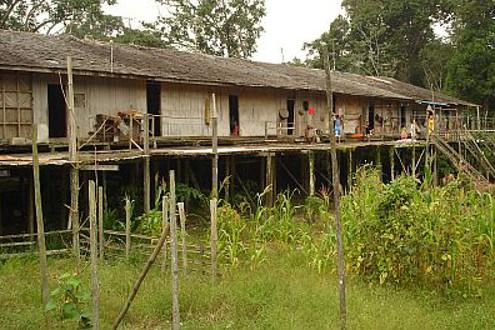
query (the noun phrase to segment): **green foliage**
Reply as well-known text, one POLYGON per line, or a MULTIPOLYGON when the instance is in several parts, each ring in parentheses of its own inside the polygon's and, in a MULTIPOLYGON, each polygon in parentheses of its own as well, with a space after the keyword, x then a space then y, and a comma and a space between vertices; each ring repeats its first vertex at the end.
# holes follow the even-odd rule
POLYGON ((70 32, 82 37, 87 36, 92 36, 97 38, 105 36, 110 36, 116 31, 123 27, 122 18, 103 14, 102 4, 114 5, 117 0, 34 0, 30 1, 26 0, 7 0, 0 3, 0 29, 6 29, 24 31, 45 33, 58 32, 70 32))
POLYGON ((263 30, 260 22, 265 15, 265 5, 264 0, 237 0, 217 1, 213 0, 199 1, 173 0, 156 0, 167 7, 168 14, 159 18, 155 28, 161 33, 166 44, 174 48, 190 50, 197 50, 209 54, 227 57, 246 58, 251 56, 256 48, 256 42, 263 30))
POLYGON ((459 182, 454 182, 444 187, 432 187, 427 184, 420 185, 413 177, 401 177, 387 185, 381 184, 377 172, 362 170, 358 172, 356 186, 351 193, 342 199, 342 208, 345 232, 345 242, 347 258, 350 267, 366 278, 380 282, 407 283, 418 281, 438 284, 446 289, 463 287, 472 290, 493 264, 493 229, 494 225, 492 195, 482 195, 471 189, 462 187, 459 182))
POLYGON ((89 294, 82 290, 81 280, 77 274, 65 273, 59 277, 57 286, 50 294, 50 302, 46 305, 45 310, 48 312, 54 312, 60 319, 67 320, 77 321, 80 329, 87 329, 91 328, 91 320, 89 314, 83 310, 89 299, 89 294))
POLYGON ((191 203, 195 203, 200 206, 206 206, 209 202, 208 197, 199 190, 193 187, 180 183, 176 185, 176 198, 178 202, 183 202, 190 206, 191 203))
POLYGON ((390 76, 419 85, 424 84, 424 71, 421 65, 421 53, 434 39, 433 26, 440 14, 439 1, 421 0, 408 1, 396 0, 345 0, 342 4, 347 16, 339 16, 332 22, 328 31, 322 34, 320 38, 305 45, 310 55, 309 65, 321 68, 323 64, 319 56, 320 47, 322 43, 326 44, 329 54, 335 54, 336 69, 375 76, 390 76))

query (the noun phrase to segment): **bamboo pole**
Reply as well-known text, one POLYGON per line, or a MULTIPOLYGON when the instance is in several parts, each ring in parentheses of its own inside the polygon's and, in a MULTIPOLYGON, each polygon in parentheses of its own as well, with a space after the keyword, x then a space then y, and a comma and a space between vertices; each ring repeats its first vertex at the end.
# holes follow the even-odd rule
POLYGON ((131 235, 130 237, 131 231, 131 203, 129 197, 127 196, 125 200, 125 214, 126 218, 125 227, 125 253, 126 259, 129 259, 131 246, 131 235))
POLYGON ((44 226, 40 180, 40 175, 37 142, 37 127, 34 123, 33 128, 32 144, 33 164, 33 174, 35 201, 35 205, 37 229, 37 235, 39 255, 42 301, 43 306, 47 305, 49 301, 48 272, 46 251, 44 226))
POLYGON ((144 121, 144 157, 143 176, 144 188, 143 186, 144 196, 143 200, 144 202, 144 211, 146 214, 150 212, 151 204, 151 196, 150 173, 150 157, 149 134, 149 120, 146 115, 143 117, 144 121))
POLYGON ((216 97, 214 93, 212 95, 212 116, 211 120, 212 124, 212 151, 213 155, 212 164, 212 198, 218 198, 218 161, 219 157, 218 152, 218 122, 216 104, 216 97))
MULTIPOLYGON (((168 232, 169 230, 169 226, 168 217, 169 219, 168 213, 169 201, 167 196, 163 196, 162 199, 162 231, 168 232)), ((167 256, 167 252, 166 245, 167 247, 166 241, 163 246, 163 250, 161 266, 161 272, 165 272, 166 268, 167 256)))
POLYGON ((335 218, 336 231, 337 249, 338 287, 339 285, 340 318, 340 327, 342 330, 346 329, 347 312, 346 303, 345 270, 343 249, 342 232, 340 208, 340 191, 339 187, 340 183, 339 172, 336 149, 336 140, 334 128, 335 117, 331 72, 329 61, 327 47, 322 47, 323 52, 321 54, 324 59, 326 75, 326 88, 327 104, 329 111, 329 116, 331 148, 332 171, 334 196, 335 218))
POLYGON ((77 128, 74 110, 74 92, 72 66, 72 58, 68 55, 67 60, 68 92, 69 134, 69 159, 71 164, 70 173, 70 186, 71 204, 69 216, 69 222, 71 225, 73 232, 73 244, 74 254, 76 258, 77 267, 79 267, 80 259, 80 248, 79 233, 80 229, 79 214, 79 176, 78 157, 77 134, 77 128))
POLYGON ((103 199, 104 191, 103 187, 100 186, 98 189, 98 226, 99 248, 99 256, 101 261, 104 261, 104 210, 104 206, 103 202, 104 198, 103 199))
POLYGON ((177 240, 176 217, 176 203, 175 180, 175 173, 172 169, 169 173, 170 183, 170 201, 169 205, 170 209, 169 211, 170 221, 170 236, 171 240, 170 247, 171 252, 172 284, 172 330, 176 330, 180 328, 179 298, 179 289, 178 266, 177 240))
POLYGON ((97 259, 98 255, 97 242, 97 225, 96 192, 95 183, 92 179, 89 182, 89 211, 90 233, 90 252, 91 274, 91 286, 92 308, 92 317, 93 329, 97 330, 100 328, 99 315, 99 288, 97 272, 97 259))
POLYGON ((178 203, 177 206, 178 206, 180 222, 181 230, 181 243, 182 251, 183 271, 185 277, 187 274, 187 251, 186 240, 187 236, 186 227, 186 217, 185 212, 184 203, 178 203))
POLYGON ((147 274, 151 268, 161 250, 161 249, 165 242, 167 234, 167 230, 163 230, 161 234, 160 238, 151 255, 144 267, 140 275, 137 280, 133 286, 132 290, 127 299, 119 314, 112 324, 112 329, 117 329, 129 309, 131 304, 135 297, 139 289, 147 274))
POLYGON ((217 238, 218 240, 217 233, 217 200, 215 199, 210 200, 211 229, 210 237, 211 251, 211 269, 212 281, 215 282, 217 274, 217 238))
POLYGON ((308 155, 309 161, 309 184, 310 196, 314 196, 315 194, 315 156, 314 152, 310 151, 308 155))

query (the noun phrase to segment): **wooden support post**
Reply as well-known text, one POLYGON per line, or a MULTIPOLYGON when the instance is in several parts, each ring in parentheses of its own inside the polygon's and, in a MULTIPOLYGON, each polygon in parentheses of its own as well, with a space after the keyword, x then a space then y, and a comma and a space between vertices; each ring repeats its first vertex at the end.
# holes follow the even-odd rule
POLYGON ((437 151, 436 147, 433 146, 432 148, 434 149, 432 150, 433 156, 433 180, 434 186, 438 186, 439 181, 438 174, 438 168, 437 155, 437 151))
POLYGON ((33 125, 32 147, 33 163, 33 170, 34 192, 37 228, 37 236, 39 257, 41 284, 42 302, 43 306, 47 305, 49 301, 48 272, 46 251, 45 238, 44 224, 42 204, 39 163, 37 141, 37 126, 33 125))
POLYGON ((131 203, 130 198, 126 195, 125 202, 125 215, 126 219, 125 226, 125 255, 127 260, 129 259, 131 247, 131 235, 130 237, 131 231, 131 203))
MULTIPOLYGON (((137 280, 133 286, 131 293, 130 293, 126 302, 122 308, 118 316, 113 323, 112 328, 114 330, 118 328, 128 310, 138 291, 147 274, 151 268, 161 250, 161 249, 165 242, 166 238, 167 231, 163 229, 159 240, 150 257, 146 263, 141 273, 137 280)), ((177 330, 178 328, 172 328, 177 330)))
POLYGON ((336 140, 334 128, 335 117, 333 92, 332 85, 332 75, 330 67, 328 51, 326 47, 322 47, 321 55, 324 59, 326 75, 326 88, 327 104, 329 111, 329 117, 331 148, 332 170, 334 197, 335 219, 337 250, 337 258, 338 280, 339 291, 340 313, 340 326, 341 330, 345 330, 347 317, 345 278, 345 269, 343 248, 341 219, 340 208, 340 187, 339 169, 337 159, 336 140))
POLYGON ((353 150, 351 149, 349 149, 348 154, 348 170, 347 177, 348 183, 347 181, 348 188, 348 192, 350 192, 352 188, 353 180, 353 150))
MULTIPOLYGON (((168 212, 169 204, 169 200, 167 196, 163 196, 162 199, 162 232, 166 232, 165 233, 169 232, 169 223, 168 218, 169 220, 168 212)), ((166 247, 167 247, 166 241, 165 241, 163 246, 163 250, 161 268, 162 273, 166 270, 167 256, 167 251, 166 247)))
POLYGON ((180 328, 179 299, 179 289, 178 266, 177 238, 176 207, 175 175, 175 171, 170 171, 169 177, 170 181, 169 185, 170 193, 169 211, 170 221, 170 234, 171 242, 170 242, 172 278, 172 330, 176 330, 180 328))
POLYGON ((96 188, 94 180, 89 180, 89 192, 88 196, 89 204, 89 211, 90 233, 90 252, 91 274, 91 287, 92 309, 92 317, 93 329, 97 330, 100 328, 99 315, 99 288, 97 272, 97 260, 98 256, 97 239, 97 218, 96 195, 96 188))
POLYGON ((231 175, 231 157, 229 156, 225 158, 225 176, 224 185, 225 183, 224 192, 224 198, 227 203, 229 202, 230 196, 230 188, 231 182, 233 179, 231 175))
POLYGON ((213 198, 210 202, 210 208, 211 224, 210 233, 211 255, 211 268, 212 282, 214 283, 216 279, 217 273, 217 242, 218 238, 217 235, 217 200, 213 198))
POLYGON ((416 149, 415 142, 413 142, 412 153, 412 166, 411 173, 414 178, 416 178, 416 149))
POLYGON ((310 196, 314 196, 315 194, 315 156, 314 152, 310 151, 308 155, 309 161, 309 194, 310 196))
POLYGON ((103 202, 104 198, 104 190, 102 186, 98 187, 98 227, 99 249, 99 256, 101 261, 104 261, 104 210, 104 206, 103 202))
POLYGON ((150 212, 151 206, 151 198, 150 175, 150 157, 149 134, 149 119, 146 115, 142 118, 144 119, 144 160, 143 173, 144 177, 143 178, 144 186, 143 188, 144 192, 144 196, 143 200, 144 202, 144 213, 146 214, 150 212))
POLYGON ((267 206, 273 206, 274 200, 276 195, 275 180, 275 175, 274 171, 276 167, 275 165, 275 161, 274 154, 268 153, 266 157, 266 168, 265 172, 266 176, 265 183, 266 181, 266 186, 270 188, 266 195, 266 202, 267 206))
MULTIPOLYGON (((33 180, 28 180, 28 203, 27 207, 28 221, 28 233, 32 235, 34 234, 35 222, 35 218, 36 218, 34 206, 35 206, 34 199, 34 184, 33 180)), ((0 228, 1 226, 1 211, 2 213, 1 206, 1 202, 0 205, 0 228)), ((35 238, 36 237, 32 236, 31 237, 31 238, 34 242, 35 238)))
POLYGON ((187 236, 186 227, 186 219, 184 203, 178 203, 179 216, 181 231, 180 237, 181 237, 182 256, 183 268, 183 273, 185 277, 187 274, 187 249, 186 240, 187 236))
POLYGON ((380 180, 383 181, 383 172, 382 167, 381 152, 381 148, 382 147, 378 146, 377 147, 375 158, 375 165, 378 170, 380 174, 380 180))
POLYGON ((218 197, 218 158, 219 160, 218 151, 218 122, 216 104, 216 98, 214 92, 212 95, 212 116, 211 120, 212 126, 212 152, 213 156, 212 163, 212 189, 211 194, 212 198, 217 199, 218 197))
POLYGON ((80 247, 79 232, 80 228, 79 213, 79 175, 78 154, 77 131, 77 127, 74 109, 74 92, 72 66, 72 58, 68 55, 67 60, 68 92, 68 102, 69 124, 69 159, 71 164, 70 173, 70 187, 71 203, 69 217, 69 223, 72 228, 73 240, 73 251, 76 258, 77 267, 79 267, 80 259, 80 247))
POLYGON ((390 166, 390 174, 391 180, 392 182, 395 178, 395 150, 394 152, 395 147, 391 146, 389 150, 390 166))

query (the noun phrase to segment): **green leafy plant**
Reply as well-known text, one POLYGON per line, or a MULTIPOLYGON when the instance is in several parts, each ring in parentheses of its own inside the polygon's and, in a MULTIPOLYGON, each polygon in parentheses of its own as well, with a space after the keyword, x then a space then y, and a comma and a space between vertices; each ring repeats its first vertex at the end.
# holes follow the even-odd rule
POLYGON ((80 329, 89 329, 91 326, 91 319, 89 314, 84 309, 84 308, 89 300, 89 294, 83 291, 80 278, 77 274, 69 273, 64 273, 59 277, 57 286, 50 294, 50 301, 45 308, 46 311, 56 313, 60 319, 77 321, 80 329))

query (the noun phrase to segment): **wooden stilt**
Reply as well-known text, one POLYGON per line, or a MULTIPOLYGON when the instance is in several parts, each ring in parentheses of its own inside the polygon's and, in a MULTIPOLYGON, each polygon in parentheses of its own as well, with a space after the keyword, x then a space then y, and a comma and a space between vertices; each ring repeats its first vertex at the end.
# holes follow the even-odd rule
POLYGON ((98 245, 97 240, 97 218, 96 195, 96 188, 94 180, 89 180, 89 192, 88 196, 89 204, 89 211, 90 233, 90 252, 91 274, 91 287, 92 309, 92 319, 93 329, 97 330, 100 328, 99 313, 99 288, 97 272, 98 245))
POLYGON ((348 167, 347 180, 348 192, 350 192, 352 188, 353 182, 353 150, 351 149, 349 149, 348 154, 348 167))
POLYGON ((266 195, 266 203, 268 206, 272 206, 274 201, 274 180, 273 167, 274 169, 273 162, 273 156, 270 152, 266 157, 266 171, 265 169, 266 176, 265 183, 266 181, 266 186, 270 188, 266 195))
MULTIPOLYGON (((162 199, 162 233, 166 233, 169 232, 169 217, 168 213, 169 207, 169 200, 167 196, 163 196, 162 199)), ((162 261, 161 266, 161 270, 163 273, 166 269, 167 257, 167 245, 166 240, 163 245, 162 261)))
POLYGON ((395 147, 391 146, 389 150, 390 166, 390 175, 391 181, 395 180, 395 147))
MULTIPOLYGON (((27 208, 28 222, 28 232, 30 235, 34 234, 35 222, 35 218, 36 218, 35 214, 34 205, 34 185, 32 180, 28 180, 28 190, 27 194, 28 200, 27 208)), ((1 227, 1 204, 3 203, 0 203, 0 229, 1 227)), ((35 237, 31 236, 34 241, 35 237)))
POLYGON ((170 237, 171 241, 170 243, 172 278, 172 330, 178 330, 180 327, 179 298, 178 256, 177 247, 177 234, 176 211, 176 203, 175 180, 175 175, 174 171, 170 171, 169 177, 171 182, 169 183, 170 191, 169 213, 170 219, 170 237))
POLYGON ((149 134, 149 118, 145 115, 143 119, 144 121, 144 153, 143 176, 143 190, 144 196, 143 200, 144 204, 144 213, 146 214, 150 212, 151 206, 151 197, 150 174, 150 157, 149 134))
POLYGON ((99 251, 99 256, 101 261, 105 260, 104 259, 104 207, 103 203, 104 197, 104 190, 102 186, 98 187, 98 229, 99 251))
POLYGON ((131 202, 128 196, 126 196, 125 201, 125 215, 126 219, 125 226, 125 255, 127 260, 129 259, 131 247, 131 238, 130 233, 131 235, 131 202))
POLYGON ((309 162, 309 195, 314 197, 315 193, 315 156, 314 152, 310 151, 308 154, 309 162))
POLYGON ((37 136, 37 126, 33 124, 32 150, 33 160, 33 168, 34 194, 37 228, 37 234, 39 258, 41 283, 42 301, 43 306, 47 305, 49 301, 48 272, 46 250, 45 239, 44 222, 42 206, 39 161, 38 157, 37 136))
POLYGON ((78 153, 77 132, 77 128, 74 110, 74 92, 72 66, 72 58, 68 55, 67 60, 68 92, 68 103, 69 125, 68 136, 69 134, 69 159, 71 163, 70 176, 71 204, 69 218, 69 227, 72 227, 73 241, 73 251, 76 259, 77 267, 79 267, 80 259, 80 247, 79 232, 80 228, 79 215, 79 176, 78 153))
POLYGON ((216 104, 216 98, 214 92, 212 95, 212 116, 211 120, 212 124, 212 152, 213 156, 212 163, 212 193, 211 191, 212 198, 217 199, 218 197, 218 158, 219 160, 218 151, 218 122, 216 104))
POLYGON ((231 173, 231 159, 230 157, 226 157, 225 160, 225 174, 224 185, 225 183, 224 190, 224 198, 227 203, 229 202, 230 194, 230 185, 232 180, 231 173))
POLYGON ((411 173, 413 177, 416 177, 416 149, 415 142, 413 142, 412 153, 412 166, 411 173))
POLYGON ((211 227, 210 237, 211 253, 211 268, 212 282, 214 283, 216 279, 217 273, 217 238, 218 240, 217 233, 217 200, 213 198, 210 202, 211 227))
POLYGON ((327 105, 329 112, 329 119, 331 147, 332 170, 334 197, 335 220, 337 249, 337 259, 338 281, 339 291, 340 313, 340 326, 341 330, 345 330, 347 317, 345 275, 345 267, 342 234, 340 207, 340 186, 339 169, 337 160, 336 139, 334 127, 335 118, 334 102, 332 84, 332 75, 330 67, 328 51, 326 47, 322 47, 322 51, 321 55, 324 59, 326 75, 326 87, 327 105))
POLYGON ((187 274, 187 249, 186 240, 187 236, 186 227, 186 221, 185 208, 184 203, 178 203, 177 205, 178 207, 180 224, 181 230, 180 234, 181 242, 182 253, 183 271, 184 276, 188 275, 187 274))

